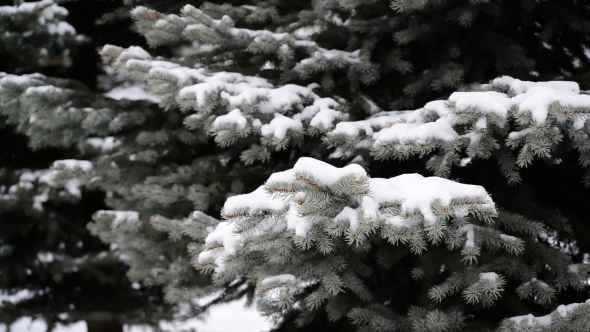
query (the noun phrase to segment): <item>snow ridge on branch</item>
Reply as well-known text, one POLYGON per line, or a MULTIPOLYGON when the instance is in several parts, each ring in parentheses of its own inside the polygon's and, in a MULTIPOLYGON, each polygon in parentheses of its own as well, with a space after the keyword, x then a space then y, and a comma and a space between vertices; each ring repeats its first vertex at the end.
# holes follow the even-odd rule
POLYGON ((559 157, 552 155, 565 136, 569 136, 572 145, 580 154, 580 164, 586 168, 590 163, 589 147, 586 138, 590 130, 586 120, 590 115, 590 95, 581 94, 578 85, 573 82, 527 82, 505 76, 495 79, 491 83, 474 87, 474 91, 453 93, 448 99, 430 102, 420 109, 413 111, 395 111, 382 113, 366 120, 338 123, 323 139, 329 146, 337 148, 333 156, 347 158, 368 147, 371 155, 378 160, 398 159, 403 160, 413 156, 431 155, 426 166, 438 176, 447 177, 454 166, 462 166, 474 159, 487 159, 493 156, 499 159, 501 169, 510 183, 518 183, 520 179, 517 169, 529 165, 535 157, 558 161, 559 157), (518 150, 517 158, 511 157, 510 150, 518 150))
MULTIPOLYGON (((364 308, 342 300, 339 294, 349 293, 370 304, 374 296, 364 285, 363 279, 371 274, 364 262, 371 248, 381 248, 385 243, 406 248, 415 255, 424 255, 430 250, 442 255, 460 255, 463 266, 445 266, 449 273, 445 281, 430 287, 427 296, 436 303, 459 294, 466 305, 480 304, 485 307, 492 306, 501 296, 508 277, 512 258, 518 261, 528 245, 524 237, 536 237, 545 234, 537 223, 529 222, 504 226, 512 221, 512 216, 498 213, 494 203, 483 187, 463 184, 437 177, 426 177, 416 174, 406 174, 388 179, 370 178, 361 166, 354 164, 338 168, 312 158, 300 158, 292 169, 272 174, 265 185, 248 194, 233 196, 226 200, 222 213, 224 219, 208 234, 194 264, 203 271, 212 272, 215 283, 222 284, 240 277, 256 279, 259 306, 287 310, 313 311, 324 304, 335 318, 347 315, 355 325, 364 326, 368 325, 383 326, 384 321, 394 326, 404 320, 412 321, 424 316, 437 315, 441 323, 460 326, 465 318, 459 312, 421 309, 421 315, 394 319, 380 311, 369 313, 375 305, 364 308), (305 291, 313 284, 315 292, 305 291), (518 236, 510 235, 518 228, 518 236), (341 309, 331 309, 338 303, 341 309)), ((580 286, 580 282, 590 270, 578 264, 554 272, 558 275, 556 285, 541 284, 536 279, 520 281, 519 298, 534 296, 544 303, 550 301, 557 289, 580 286)), ((427 275, 426 265, 413 267, 412 276, 419 281, 427 275)), ((516 317, 511 322, 521 323, 516 317)))
MULTIPOLYGON (((279 59, 281 68, 290 70, 299 75, 308 76, 315 72, 331 68, 347 69, 353 75, 358 76, 361 81, 367 84, 373 83, 378 76, 378 69, 376 65, 370 62, 368 54, 362 54, 361 50, 349 51, 324 49, 305 35, 288 32, 275 32, 267 30, 252 30, 244 28, 236 28, 235 23, 229 15, 224 15, 219 19, 215 19, 201 10, 187 4, 181 11, 181 16, 173 14, 165 15, 141 6, 135 8, 130 14, 136 19, 138 28, 151 44, 156 45, 166 44, 180 40, 187 40, 209 46, 202 50, 214 51, 218 48, 225 49, 244 50, 251 54, 267 54, 274 55, 279 59), (295 56, 296 51, 305 53, 308 57, 295 61, 295 56)), ((269 16, 273 17, 273 12, 269 10, 269 16)))
POLYGON ((177 107, 188 112, 195 112, 186 117, 184 121, 186 126, 191 129, 201 128, 215 136, 218 143, 223 146, 227 146, 253 133, 260 135, 263 143, 276 149, 283 149, 291 142, 300 142, 305 133, 305 128, 313 128, 320 131, 333 127, 336 122, 346 119, 342 104, 331 98, 322 98, 312 91, 317 84, 312 84, 306 87, 291 84, 275 87, 267 79, 228 72, 210 72, 202 68, 186 68, 174 63, 151 59, 148 53, 136 46, 125 49, 108 45, 103 48, 101 54, 113 67, 131 76, 145 80, 153 93, 162 98, 161 105, 168 108, 177 107))

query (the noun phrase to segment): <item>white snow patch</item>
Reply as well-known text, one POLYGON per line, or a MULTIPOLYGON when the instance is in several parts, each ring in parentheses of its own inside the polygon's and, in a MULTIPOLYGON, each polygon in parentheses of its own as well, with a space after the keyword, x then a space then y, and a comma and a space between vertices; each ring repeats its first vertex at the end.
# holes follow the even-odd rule
POLYGON ((293 119, 285 116, 275 112, 274 119, 268 124, 261 126, 261 133, 263 136, 272 137, 281 140, 285 138, 289 130, 295 130, 299 131, 303 130, 303 126, 301 122, 297 119, 293 119))
POLYGON ((86 142, 93 147, 102 151, 103 152, 108 152, 112 150, 121 145, 121 141, 118 139, 114 137, 106 137, 104 138, 90 138, 86 139, 86 142))
POLYGON ((127 86, 122 86, 116 87, 104 94, 107 97, 118 100, 124 99, 133 100, 147 100, 152 102, 157 103, 161 102, 161 98, 153 94, 147 92, 142 86, 136 85, 129 85, 127 86))
POLYGON ((240 109, 236 108, 229 112, 228 114, 219 116, 214 120, 213 124, 213 128, 220 128, 225 125, 229 124, 233 124, 239 129, 245 129, 248 121, 241 111, 240 109))
MULTIPOLYGON (((535 317, 530 314, 528 315, 518 316, 509 318, 516 324, 520 324, 524 321, 529 326, 533 326, 535 322, 541 326, 546 327, 550 326, 552 321, 551 314, 543 316, 535 317)), ((590 305, 590 299, 585 302, 581 303, 575 303, 564 305, 560 305, 555 311, 562 317, 566 317, 572 313, 581 305, 590 305)))
POLYGON ((283 275, 278 275, 270 277, 267 277, 260 282, 262 285, 276 282, 281 283, 295 282, 296 281, 296 277, 294 275, 290 274, 281 274, 283 275))
POLYGON ((89 172, 89 171, 93 170, 93 166, 91 162, 86 160, 80 160, 69 159, 65 160, 59 160, 54 162, 52 166, 52 168, 54 168, 58 170, 62 169, 73 170, 79 169, 85 172, 89 172))

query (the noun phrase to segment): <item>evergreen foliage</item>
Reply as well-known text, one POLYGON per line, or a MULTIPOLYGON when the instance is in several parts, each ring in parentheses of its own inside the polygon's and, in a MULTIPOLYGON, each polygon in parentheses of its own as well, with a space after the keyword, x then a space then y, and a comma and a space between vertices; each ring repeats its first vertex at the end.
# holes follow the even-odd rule
POLYGON ((8 62, 13 69, 26 70, 33 68, 51 66, 67 66, 71 60, 71 51, 76 49, 76 46, 85 41, 84 37, 76 33, 75 28, 65 21, 68 11, 63 7, 58 5, 52 0, 46 0, 35 2, 23 2, 16 6, 0 6, 0 33, 2 37, 0 41, 1 56, 4 62, 8 62))
POLYGON ((153 57, 142 47, 105 45, 99 53, 111 70, 147 86, 151 101, 116 100, 96 94, 76 82, 35 74, 18 76, 5 74, 0 78, 0 112, 37 147, 74 147, 72 159, 53 162, 54 186, 66 188, 72 180, 84 188, 105 190, 108 209, 95 213, 88 229, 122 254, 129 267, 128 277, 149 286, 162 286, 168 303, 194 304, 194 299, 212 296, 207 306, 247 295, 269 317, 304 328, 328 320, 328 325, 363 331, 586 331, 590 323, 587 291, 589 242, 583 235, 588 229, 584 199, 590 196, 582 184, 589 183, 588 124, 590 97, 575 83, 559 79, 584 74, 590 60, 584 53, 590 46, 590 7, 581 1, 406 1, 322 0, 294 4, 270 0, 241 4, 184 5, 178 14, 137 5, 130 13, 138 30, 152 47, 170 47, 172 58, 153 57), (416 104, 425 106, 412 111, 386 111, 416 104), (558 186, 565 172, 568 185, 558 186), (528 80, 534 77, 547 78, 539 83, 528 80), (550 199, 549 192, 564 196, 550 199))
MULTIPOLYGON (((155 287, 149 288, 130 282, 126 277, 127 266, 122 262, 120 254, 102 243, 88 232, 85 225, 95 211, 104 208, 104 194, 98 191, 85 191, 77 181, 65 181, 59 186, 56 171, 49 169, 54 160, 84 154, 88 156, 97 153, 71 149, 48 148, 46 144, 32 151, 29 138, 15 133, 15 128, 6 123, 11 121, 2 116, 0 126, 0 325, 10 326, 12 322, 24 317, 44 320, 50 328, 85 320, 89 331, 113 332, 122 331, 124 324, 148 324, 157 325, 160 321, 172 317, 171 306, 162 304, 162 291, 155 287)), ((66 77, 69 69, 78 65, 79 56, 88 57, 82 52, 90 40, 77 33, 73 26, 66 22, 68 10, 51 1, 46 0, 37 2, 24 2, 17 6, 0 6, 0 68, 16 73, 39 71, 58 73, 66 77)), ((85 72, 91 76, 94 68, 87 68, 85 72)), ((0 80, 9 74, 0 73, 0 80)), ((43 103, 35 105, 43 110, 43 103)), ((49 131, 60 127, 53 125, 49 131)))

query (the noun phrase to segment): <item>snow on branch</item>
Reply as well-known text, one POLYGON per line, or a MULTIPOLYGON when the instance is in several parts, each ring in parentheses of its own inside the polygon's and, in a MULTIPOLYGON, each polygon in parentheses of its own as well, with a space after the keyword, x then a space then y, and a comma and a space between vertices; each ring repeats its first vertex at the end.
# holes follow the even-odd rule
POLYGON ((76 33, 75 29, 68 23, 60 20, 67 18, 68 13, 67 9, 58 5, 52 0, 43 0, 35 2, 24 2, 17 6, 0 6, 0 20, 15 20, 22 19, 21 15, 29 15, 37 18, 36 23, 45 28, 48 34, 71 35, 75 35, 76 33))
POLYGON ((590 113, 590 95, 580 94, 578 84, 571 82, 525 82, 508 77, 500 77, 469 92, 455 92, 448 99, 429 102, 423 108, 413 111, 394 111, 379 113, 370 118, 358 121, 347 121, 348 111, 343 100, 320 97, 313 92, 314 84, 305 87, 291 84, 275 86, 265 79, 226 72, 209 72, 202 68, 186 68, 174 63, 151 59, 145 50, 137 48, 124 49, 106 45, 101 54, 116 68, 145 80, 154 94, 162 97, 161 105, 196 112, 185 117, 185 125, 190 129, 201 128, 213 135, 220 146, 228 146, 253 135, 260 135, 260 145, 243 152, 243 161, 265 160, 269 149, 280 150, 303 142, 306 134, 324 134, 323 139, 328 146, 335 148, 333 157, 351 158, 367 148, 376 160, 399 159, 428 155, 427 168, 440 177, 448 177, 453 167, 466 165, 475 159, 498 158, 501 170, 511 184, 521 181, 517 169, 529 165, 534 158, 559 159, 551 154, 566 135, 570 137, 568 141, 580 154, 580 161, 583 167, 590 166, 590 148, 585 138, 590 132, 586 120, 590 113), (509 150, 515 150, 518 154, 513 157, 509 150))
POLYGON ((69 65, 69 48, 77 45, 84 41, 85 37, 77 34, 73 26, 65 21, 68 14, 67 9, 58 5, 52 0, 42 0, 34 2, 24 2, 17 6, 0 6, 0 34, 2 38, 0 42, 0 47, 12 54, 26 65, 35 66, 39 65, 48 66, 60 65, 65 66, 69 65))
POLYGON ((122 129, 142 124, 148 117, 161 114, 156 107, 145 107, 147 103, 142 101, 116 100, 92 93, 80 83, 74 81, 49 77, 40 74, 14 75, 0 73, 0 113, 7 118, 7 122, 17 127, 19 131, 28 134, 32 148, 51 146, 70 147, 77 144, 84 149, 90 148, 103 151, 112 150, 120 146, 119 139, 111 135, 119 133, 122 129))
MULTIPOLYGON (((443 251, 436 254, 462 256, 462 265, 448 268, 449 278, 429 289, 427 297, 438 303, 453 295, 460 295, 465 304, 492 306, 502 295, 508 277, 513 278, 510 266, 526 250, 535 250, 520 237, 537 236, 546 232, 532 221, 515 219, 513 215, 497 214, 494 203, 483 187, 464 184, 437 177, 426 177, 416 174, 406 174, 388 179, 370 178, 361 166, 354 164, 339 168, 312 158, 300 158, 292 169, 272 174, 264 185, 250 193, 227 198, 222 211, 223 221, 219 222, 206 238, 200 252, 195 252, 194 264, 200 270, 212 273, 215 284, 223 284, 241 276, 257 280, 257 293, 262 304, 286 310, 298 306, 307 310, 313 310, 343 292, 350 292, 369 302, 373 295, 363 286, 363 262, 371 250, 387 244, 406 247, 412 253, 422 255, 429 251, 443 251), (312 284, 317 291, 304 293, 312 284), (481 255, 487 251, 494 255, 481 255)), ((550 285, 534 278, 519 278, 518 297, 524 299, 533 297, 540 303, 548 303, 557 290, 578 286, 589 272, 586 267, 566 264, 556 268, 556 282, 550 285)), ((425 276, 425 266, 418 266, 411 273, 418 280, 425 276)), ((357 316, 361 309, 350 307, 349 315, 357 316)))
POLYGON ((535 331, 581 331, 586 330, 590 321, 590 299, 582 303, 575 303, 564 305, 559 305, 554 311, 549 314, 544 316, 536 317, 530 314, 528 315, 513 317, 503 320, 503 321, 498 331, 505 332, 512 331, 516 332, 535 331))
POLYGON ((496 156, 500 159, 502 170, 511 183, 521 180, 514 170, 514 166, 525 167, 536 157, 553 159, 552 152, 567 134, 571 138, 571 145, 580 153, 582 166, 590 165, 590 156, 585 138, 590 131, 586 121, 590 114, 590 95, 581 94, 578 85, 573 82, 526 82, 504 76, 476 88, 476 91, 453 93, 446 101, 440 100, 427 103, 423 108, 413 111, 394 111, 379 114, 366 120, 338 123, 335 128, 325 135, 324 140, 329 146, 336 147, 335 156, 350 157, 360 148, 370 145, 370 152, 377 159, 406 159, 412 156, 432 155, 426 166, 438 176, 448 177, 452 166, 462 166, 475 158, 485 159, 496 156), (519 151, 514 161, 501 155, 503 146, 519 151))
POLYGON ((138 47, 131 47, 127 49, 106 45, 100 53, 115 68, 129 75, 145 80, 153 93, 162 99, 160 104, 166 107, 180 107, 182 110, 196 112, 187 116, 184 121, 189 129, 202 128, 215 136, 218 143, 223 146, 230 145, 240 138, 246 137, 253 133, 258 133, 265 145, 278 149, 285 148, 288 143, 301 141, 307 127, 319 130, 326 130, 333 127, 337 121, 346 119, 342 104, 331 98, 323 98, 314 93, 315 83, 306 87, 290 84, 276 87, 264 78, 226 72, 211 72, 202 68, 186 68, 174 63, 151 59, 148 53, 138 47))
POLYGON ((55 162, 54 162, 52 167, 57 170, 79 170, 84 172, 88 172, 92 170, 93 166, 91 162, 86 160, 74 160, 71 159, 67 160, 59 160, 55 162))
MULTIPOLYGON (((159 45, 182 40, 188 40, 207 47, 201 48, 204 53, 210 53, 218 49, 222 52, 245 52, 253 55, 262 54, 275 56, 276 65, 282 68, 288 68, 298 75, 306 77, 319 71, 347 69, 349 75, 358 77, 361 82, 368 84, 375 81, 379 75, 378 67, 370 62, 369 55, 361 52, 361 50, 351 51, 331 50, 323 48, 306 35, 293 32, 275 32, 268 30, 253 30, 245 28, 237 28, 233 19, 224 14, 217 20, 205 12, 190 5, 185 5, 181 11, 181 16, 173 14, 165 15, 141 6, 135 8, 130 14, 136 19, 138 29, 147 39, 150 44, 159 45), (295 59, 298 53, 306 54, 303 59, 295 59)), ((249 6, 229 12, 237 16, 246 15, 246 22, 249 16, 248 12, 261 12, 255 20, 259 21, 274 17, 277 13, 271 8, 260 8, 249 6)), ((212 6, 203 6, 205 11, 212 11, 212 6)))
MULTIPOLYGON (((417 174, 408 174, 388 179, 369 178, 363 168, 355 164, 339 169, 320 161, 310 158, 300 158, 292 170, 273 174, 264 186, 249 194, 240 195, 229 198, 224 206, 223 215, 227 221, 223 222, 226 231, 216 231, 208 237, 210 243, 228 243, 229 248, 235 248, 240 236, 229 236, 227 232, 234 228, 243 236, 250 234, 257 234, 262 228, 276 231, 293 230, 296 237, 310 236, 314 227, 329 227, 340 224, 345 226, 341 233, 346 229, 358 242, 362 242, 362 234, 376 228, 404 230, 414 227, 429 227, 453 217, 464 217, 469 214, 477 215, 485 222, 489 223, 496 214, 494 203, 482 187, 462 184, 436 177, 425 178, 417 174), (249 225, 250 221, 257 218, 265 222, 249 225), (333 220, 326 225, 325 219, 318 216, 328 217, 333 220)), ((409 234, 401 240, 405 242, 411 238, 409 234)), ((431 242, 436 236, 426 236, 431 242)))
MULTIPOLYGON (((407 174, 388 179, 370 178, 361 166, 353 164, 339 169, 314 158, 300 158, 292 169, 273 174, 264 185, 253 192, 228 198, 222 210, 223 221, 207 236, 203 250, 198 256, 197 267, 205 271, 212 271, 216 282, 228 281, 252 270, 259 279, 259 290, 262 297, 277 293, 281 300, 265 298, 282 306, 291 306, 295 290, 311 283, 317 284, 327 292, 316 299, 337 294, 347 288, 370 297, 365 290, 356 287, 359 283, 346 284, 340 269, 348 264, 343 252, 355 247, 363 247, 369 240, 369 235, 376 232, 384 242, 407 245, 415 254, 422 254, 431 244, 446 243, 451 247, 482 248, 483 242, 522 241, 496 231, 488 231, 496 214, 495 205, 484 188, 434 177, 426 178, 417 174, 407 174), (320 258, 325 266, 312 268, 313 272, 301 267, 320 258), (474 223, 467 233, 463 229, 466 219, 474 223), (268 275, 260 271, 272 271, 268 275), (329 277, 321 274, 322 269, 329 277)), ((499 292, 505 279, 482 269, 480 281, 465 284, 465 288, 472 287, 476 294, 466 300, 494 302, 499 293, 483 295, 479 291, 493 284, 499 292)), ((523 250, 520 242, 521 249, 508 253, 519 254, 523 250)))
POLYGON ((100 210, 102 211, 97 211, 93 217, 93 219, 109 224, 111 228, 116 229, 120 227, 136 227, 140 222, 139 213, 135 211, 114 211, 100 210))

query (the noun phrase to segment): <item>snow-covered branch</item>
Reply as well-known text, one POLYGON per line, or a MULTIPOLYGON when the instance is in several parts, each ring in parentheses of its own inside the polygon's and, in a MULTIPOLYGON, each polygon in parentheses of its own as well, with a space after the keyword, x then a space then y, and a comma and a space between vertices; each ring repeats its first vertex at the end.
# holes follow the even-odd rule
POLYGON ((513 167, 527 167, 535 157, 557 161, 559 157, 552 155, 565 136, 570 136, 571 146, 579 152, 581 165, 585 167, 590 163, 586 138, 590 130, 585 121, 590 114, 590 95, 581 94, 578 85, 573 82, 527 82, 507 77, 500 77, 487 84, 476 87, 477 91, 455 92, 446 100, 429 102, 422 108, 414 111, 386 112, 365 120, 339 123, 323 138, 327 144, 336 148, 334 156, 348 157, 367 147, 376 159, 406 159, 412 156, 432 156, 426 165, 439 176, 448 176, 452 167, 461 166, 474 159, 487 159, 494 156, 500 160, 500 167, 510 182, 518 182, 520 178, 513 167), (518 151, 516 158, 502 156, 504 147, 518 151))
POLYGON ((347 289, 364 298, 370 296, 365 289, 356 287, 359 276, 351 270, 358 269, 366 252, 363 247, 388 243, 406 246, 416 254, 421 255, 430 250, 442 250, 430 246, 445 243, 450 251, 459 250, 468 267, 456 273, 457 281, 439 285, 431 290, 431 297, 439 301, 461 290, 467 303, 482 302, 491 306, 500 295, 505 278, 478 264, 479 256, 483 251, 500 249, 512 255, 523 253, 525 241, 494 229, 494 219, 497 215, 494 203, 482 187, 462 184, 437 177, 426 178, 417 174, 408 174, 388 179, 370 178, 362 167, 352 164, 341 169, 311 158, 301 158, 291 170, 273 174, 264 185, 252 193, 230 197, 225 203, 222 214, 225 219, 207 237, 197 265, 200 269, 213 272, 217 282, 224 282, 245 274, 259 278, 258 288, 263 301, 270 301, 283 307, 291 307, 295 304, 294 296, 301 293, 306 285, 315 284, 321 288, 304 300, 321 303, 347 289), (342 254, 351 250, 356 259, 342 254), (376 232, 379 238, 371 237, 376 232))

